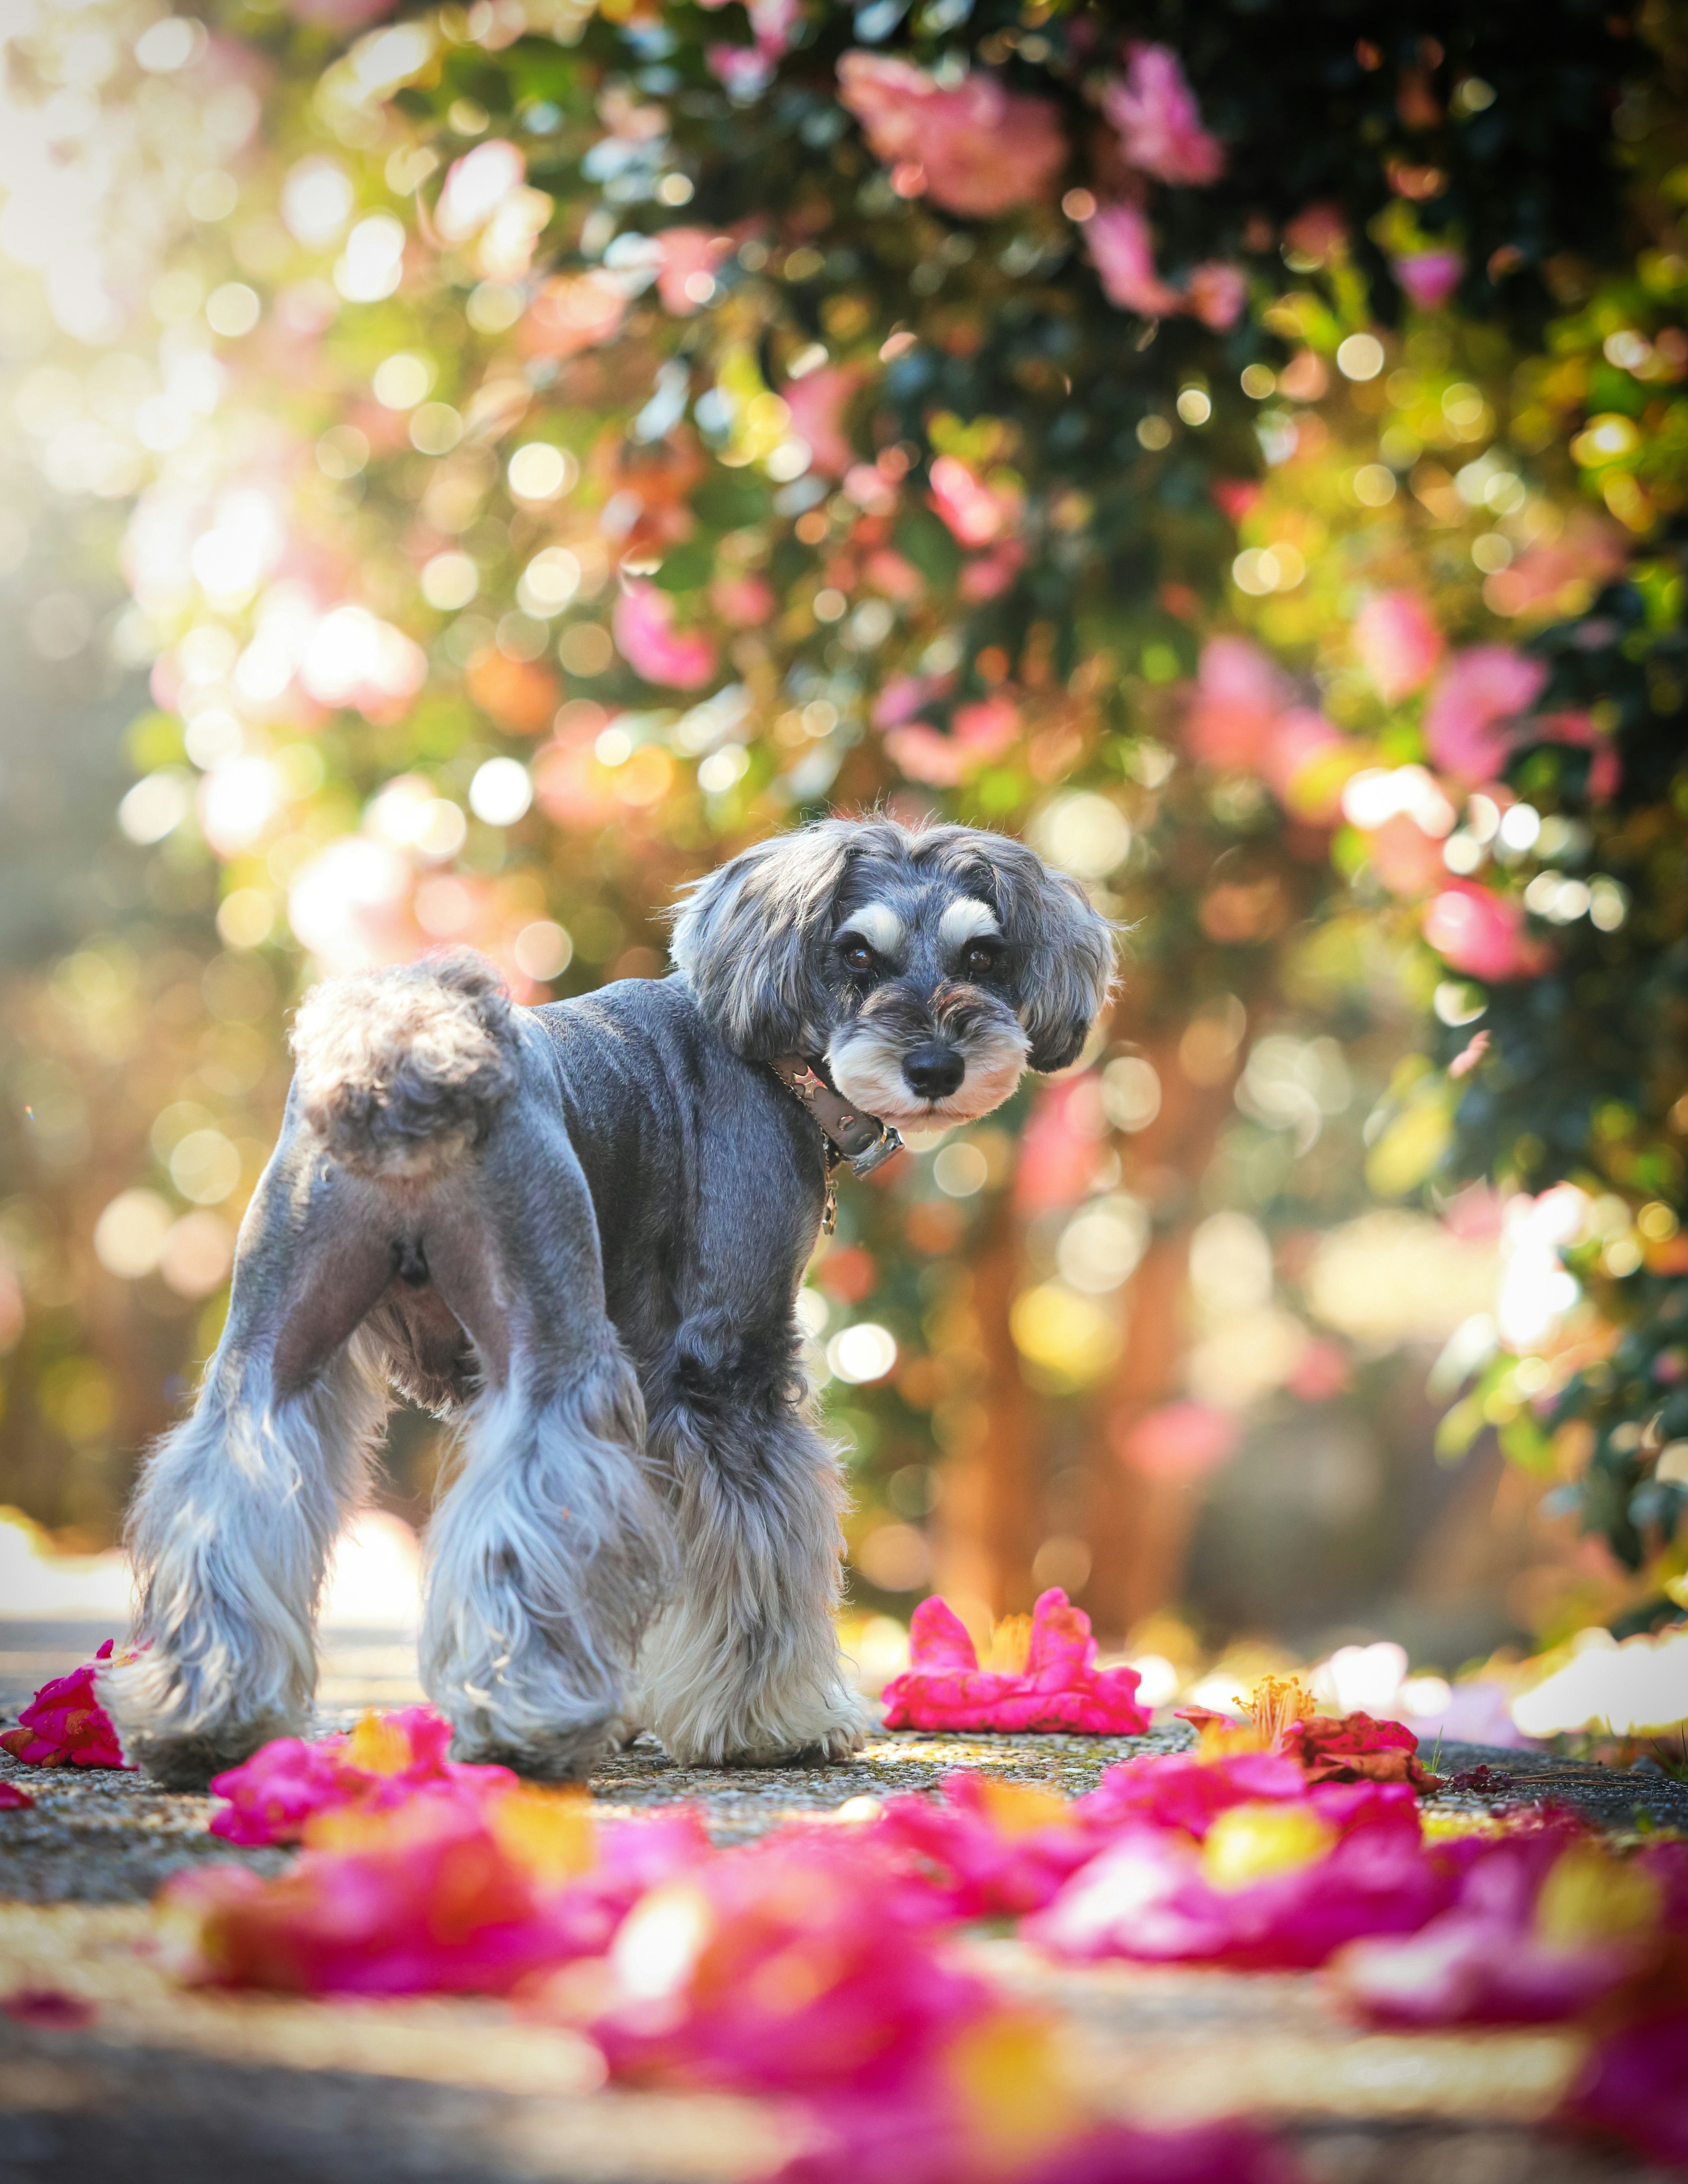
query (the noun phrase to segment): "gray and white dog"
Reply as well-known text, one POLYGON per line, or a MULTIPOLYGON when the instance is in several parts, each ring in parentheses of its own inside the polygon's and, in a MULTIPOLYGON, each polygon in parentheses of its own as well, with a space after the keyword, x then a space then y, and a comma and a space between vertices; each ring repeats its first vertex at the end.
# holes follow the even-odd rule
POLYGON ((673 974, 532 1010, 511 1006, 489 964, 467 955, 325 983, 301 1006, 283 1132, 242 1223, 229 1318, 192 1413, 150 1456, 129 1523, 138 1590, 134 1653, 101 1683, 127 1754, 160 1782, 192 1784, 305 1723, 315 1683, 315 1618, 327 1556, 365 1485, 394 1389, 464 1423, 459 1462, 431 1527, 421 1675, 464 1759, 500 1760, 541 1778, 580 1775, 615 1741, 645 1727, 682 1763, 769 1763, 802 1751, 836 1759, 860 1745, 863 1722, 837 1652, 843 1486, 805 1391, 794 1301, 822 1216, 827 1149, 817 1123, 766 1064, 803 1056, 854 1106, 893 1127, 967 1122, 1000 1106, 1023 1072, 1070 1065, 1108 994, 1113 931, 1077 889, 1015 840, 951 824, 913 830, 877 818, 829 820, 760 843, 694 886, 677 916, 673 974))

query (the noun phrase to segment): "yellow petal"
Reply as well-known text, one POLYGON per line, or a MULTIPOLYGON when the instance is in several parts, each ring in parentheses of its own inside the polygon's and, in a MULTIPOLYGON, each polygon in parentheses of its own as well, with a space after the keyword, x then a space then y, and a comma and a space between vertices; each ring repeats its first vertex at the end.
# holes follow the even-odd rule
POLYGON ((346 1752, 348 1763, 365 1771, 383 1776, 398 1775, 411 1764, 414 1756, 409 1736, 393 1719, 370 1711, 364 1713, 351 1733, 346 1752))
POLYGON ((979 1785, 980 1802, 988 1818, 999 1833, 1012 1840, 1049 1826, 1065 1824, 1070 1816, 1067 1801, 1057 1794, 1038 1787, 984 1778, 979 1785))
POLYGON ((1656 1878, 1645 1869, 1588 1844, 1563 1852, 1543 1882, 1535 1906, 1535 1925, 1543 1941, 1552 1947, 1572 1948, 1638 1936, 1656 1930, 1663 1913, 1663 1892, 1656 1878))
POLYGON ((487 1816, 495 1838, 504 1854, 547 1885, 558 1885, 591 1869, 597 1863, 595 1825, 588 1794, 578 1787, 524 1785, 510 1791, 490 1806, 487 1816))
POLYGON ((1227 1892, 1236 1891, 1314 1864, 1326 1854, 1335 1841, 1334 1831, 1313 1811, 1303 1805, 1254 1802, 1234 1807, 1218 1816, 1202 1846, 1201 1863, 1204 1876, 1213 1887, 1227 1892))

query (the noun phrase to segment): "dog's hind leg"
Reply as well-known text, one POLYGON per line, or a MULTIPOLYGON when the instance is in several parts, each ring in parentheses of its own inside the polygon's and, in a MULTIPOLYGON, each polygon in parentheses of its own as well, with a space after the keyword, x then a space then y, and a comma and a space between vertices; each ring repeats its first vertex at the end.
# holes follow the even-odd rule
POLYGON ((357 1329, 391 1275, 390 1244, 371 1188, 329 1166, 295 1113, 244 1221, 228 1320, 192 1414, 162 1440, 149 1457, 127 1526, 137 1586, 132 1657, 103 1674, 99 1688, 127 1756, 156 1780, 176 1786, 198 1786, 270 1738, 303 1727, 315 1685, 315 1616, 326 1558, 343 1520, 358 1500, 389 1402, 372 1346, 357 1329))
POLYGON ((863 1743, 866 1711, 844 1677, 834 1624, 841 1591, 843 1484, 836 1455, 816 1427, 796 1357, 797 1332, 787 1323, 749 1329, 725 1311, 699 1311, 677 1330, 664 1398, 653 1407, 652 1441, 670 1473, 684 1566, 678 1596, 651 1630, 642 1661, 640 1719, 681 1764, 768 1764, 803 1753, 841 1759, 863 1743))

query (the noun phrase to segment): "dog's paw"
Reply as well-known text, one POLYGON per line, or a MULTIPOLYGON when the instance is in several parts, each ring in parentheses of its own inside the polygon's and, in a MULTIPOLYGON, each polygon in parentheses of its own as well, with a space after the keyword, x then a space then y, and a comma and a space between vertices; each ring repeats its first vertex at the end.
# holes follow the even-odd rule
POLYGON ((543 1783, 582 1780, 624 1741, 624 1724, 618 1716, 515 1741, 492 1728, 457 1727, 449 1748, 450 1759, 463 1763, 503 1765, 524 1778, 543 1783))
POLYGON ((705 1733, 677 1724, 658 1727, 655 1731, 670 1758, 688 1767, 772 1768, 844 1762, 864 1747, 870 1724, 866 1704, 855 1694, 841 1689, 816 1697, 810 1707, 797 1708, 778 1725, 761 1724, 735 1736, 730 1725, 705 1733))
POLYGON ((151 1782, 171 1791, 203 1791, 214 1777, 245 1762, 265 1743, 285 1731, 259 1727, 246 1734, 223 1734, 214 1736, 132 1734, 122 1738, 124 1757, 151 1782))

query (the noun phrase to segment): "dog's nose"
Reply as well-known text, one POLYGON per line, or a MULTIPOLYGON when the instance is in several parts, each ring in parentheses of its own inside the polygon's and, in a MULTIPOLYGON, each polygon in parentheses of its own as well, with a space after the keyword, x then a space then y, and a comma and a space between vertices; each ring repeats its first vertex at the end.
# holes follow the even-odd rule
POLYGON ((904 1060, 903 1072, 910 1087, 921 1097, 935 1100, 944 1098, 955 1090, 961 1083, 967 1068, 962 1057, 951 1048, 936 1042, 929 1042, 911 1050, 904 1060))

